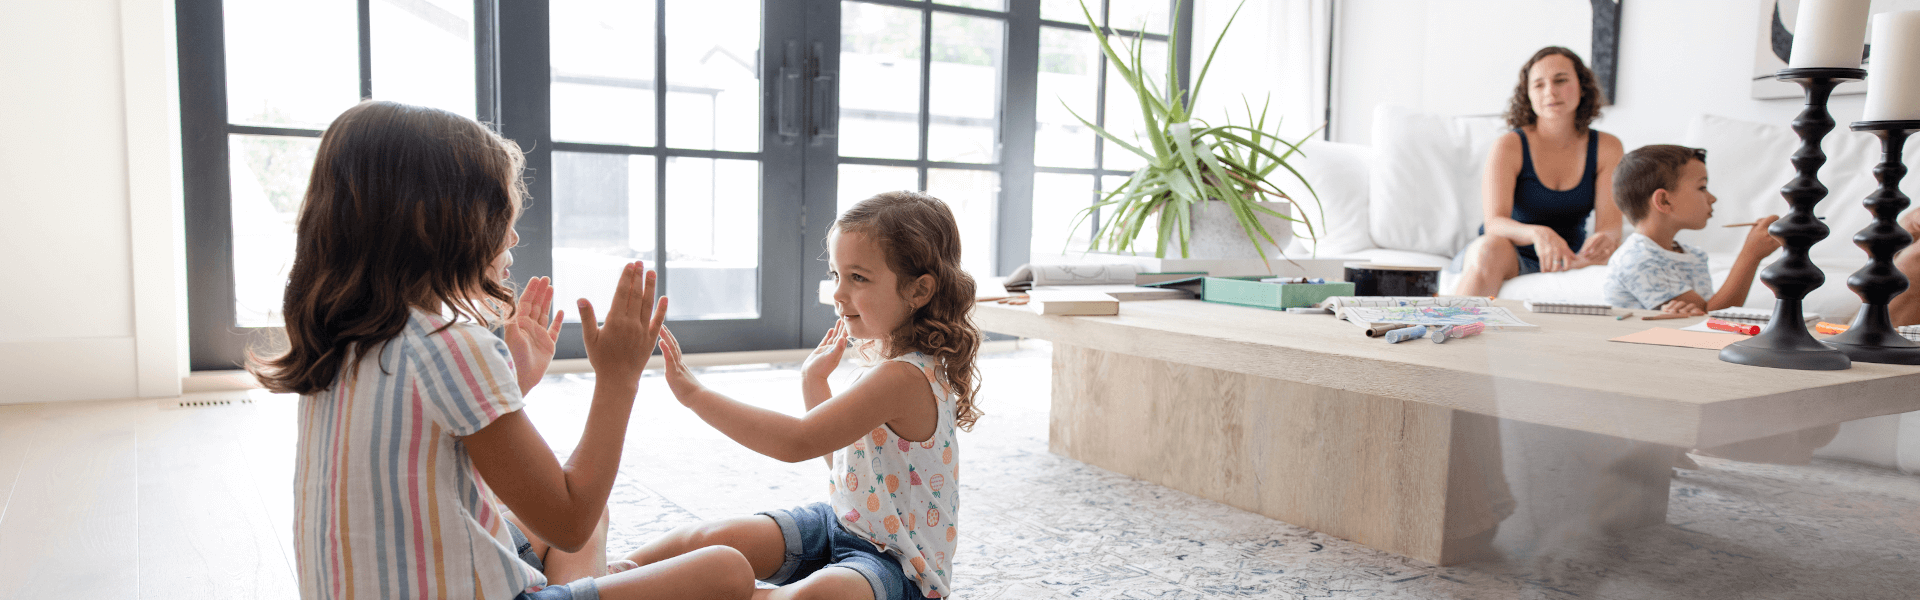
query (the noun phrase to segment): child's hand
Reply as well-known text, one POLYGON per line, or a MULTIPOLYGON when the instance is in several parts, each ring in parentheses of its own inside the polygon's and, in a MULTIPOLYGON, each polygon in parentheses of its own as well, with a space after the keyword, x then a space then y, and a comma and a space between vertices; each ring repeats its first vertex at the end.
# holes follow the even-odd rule
POLYGON ((1765 257, 1781 247, 1781 241, 1768 234, 1768 227, 1779 219, 1778 215, 1770 215, 1758 219, 1750 229, 1743 246, 1743 251, 1747 252, 1756 257, 1765 257))
POLYGON ((823 381, 829 377, 840 363, 847 345, 847 328, 844 319, 836 321, 835 326, 829 330, 821 342, 804 361, 802 367, 803 379, 823 381))
POLYGON ((683 360, 681 347, 668 328, 663 327, 657 343, 666 362, 664 370, 670 389, 683 405, 691 406, 702 387, 683 360))
POLYGON ((597 324, 593 307, 584 297, 578 301, 582 324, 582 336, 588 358, 598 377, 636 385, 649 360, 667 311, 667 297, 656 298, 656 275, 639 261, 625 266, 618 283, 604 324, 597 324))
POLYGON ((1674 299, 1660 307, 1661 312, 1671 314, 1680 314, 1692 316, 1701 316, 1707 314, 1704 307, 1686 300, 1674 299))
POLYGON ((553 294, 550 278, 538 277, 531 280, 521 294, 513 317, 505 326, 504 337, 514 362, 518 383, 523 396, 539 382, 551 363, 564 315, 563 310, 556 314, 551 309, 553 294))

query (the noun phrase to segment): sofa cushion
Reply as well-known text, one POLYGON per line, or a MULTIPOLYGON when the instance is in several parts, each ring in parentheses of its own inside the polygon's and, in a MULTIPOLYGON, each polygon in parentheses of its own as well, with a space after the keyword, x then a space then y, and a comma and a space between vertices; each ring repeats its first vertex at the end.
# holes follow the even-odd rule
POLYGON ((1278 173, 1269 177, 1287 190, 1315 221, 1317 231, 1310 232, 1304 224, 1294 223, 1295 239, 1308 251, 1323 255, 1342 255, 1375 247, 1368 231, 1369 164, 1373 159, 1373 151, 1364 145, 1322 141, 1312 141, 1301 146, 1301 155, 1288 161, 1312 186, 1320 204, 1319 209, 1323 214, 1314 214, 1312 197, 1284 184, 1292 179, 1287 173, 1278 173), (1316 242, 1308 238, 1315 235, 1320 239, 1316 242))
POLYGON ((1377 156, 1370 174, 1369 231, 1376 247, 1451 257, 1474 238, 1483 219, 1480 197, 1480 179, 1487 153, 1506 127, 1496 118, 1451 118, 1416 112, 1401 105, 1383 104, 1375 109, 1372 144, 1377 156))
MULTIPOLYGON (((1779 190, 1795 176, 1789 157, 1801 146, 1798 137, 1787 124, 1762 124, 1704 114, 1691 120, 1683 144, 1707 149, 1710 189, 1718 198, 1713 217, 1705 231, 1682 231, 1675 237, 1713 253, 1737 253, 1744 240, 1745 230, 1720 227, 1726 224, 1748 222, 1765 215, 1784 214, 1789 208, 1779 190)), ((1879 142, 1872 134, 1850 131, 1842 123, 1823 140, 1822 148, 1829 158, 1818 174, 1830 194, 1815 207, 1815 214, 1824 218, 1832 234, 1814 246, 1809 254, 1842 262, 1848 257, 1865 261, 1866 254, 1851 243, 1851 236, 1868 225, 1873 218, 1860 202, 1878 187, 1871 171, 1881 158, 1879 142)), ((1910 169, 1920 168, 1920 153, 1909 152, 1903 157, 1910 169)))

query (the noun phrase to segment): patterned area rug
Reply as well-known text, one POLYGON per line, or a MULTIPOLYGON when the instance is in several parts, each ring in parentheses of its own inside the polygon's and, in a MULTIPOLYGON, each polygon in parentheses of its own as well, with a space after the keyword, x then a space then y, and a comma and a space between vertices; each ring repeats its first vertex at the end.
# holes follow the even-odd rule
MULTIPOLYGON (((1027 350, 984 357, 981 407, 986 414, 975 431, 961 433, 965 473, 955 584, 961 598, 1049 599, 1056 598, 1699 598, 1920 598, 1920 477, 1840 462, 1820 461, 1809 467, 1784 467, 1699 458, 1700 471, 1676 471, 1667 524, 1577 543, 1522 559, 1500 559, 1444 568, 1393 555, 1050 454, 1046 448, 1050 353, 1046 344, 1025 342, 1027 350)), ((745 449, 701 422, 672 398, 662 378, 643 380, 612 505, 609 552, 622 553, 679 525, 822 501, 823 461, 784 464, 745 449)), ((592 376, 553 376, 530 396, 528 413, 556 450, 566 454, 576 443, 591 395, 592 376)), ((704 369, 702 382, 739 400, 797 415, 801 410, 796 364, 704 369)))

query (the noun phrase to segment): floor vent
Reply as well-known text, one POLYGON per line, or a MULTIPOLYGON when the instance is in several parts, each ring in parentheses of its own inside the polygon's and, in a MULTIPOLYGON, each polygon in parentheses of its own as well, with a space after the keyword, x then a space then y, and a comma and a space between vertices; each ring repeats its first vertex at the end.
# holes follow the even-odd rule
POLYGON ((180 409, 203 408, 242 405, 250 405, 254 402, 249 398, 220 398, 174 399, 162 400, 161 409, 180 409))

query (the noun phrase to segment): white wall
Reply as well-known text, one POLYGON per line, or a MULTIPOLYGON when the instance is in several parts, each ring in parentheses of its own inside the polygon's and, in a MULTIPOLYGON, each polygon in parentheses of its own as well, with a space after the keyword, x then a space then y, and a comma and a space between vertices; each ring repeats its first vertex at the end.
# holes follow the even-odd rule
MULTIPOLYGON (((1380 102, 1394 102, 1445 115, 1502 113, 1520 65, 1539 47, 1553 42, 1584 52, 1589 45, 1586 19, 1569 19, 1562 4, 1571 1, 1584 14, 1585 0, 1345 0, 1338 7, 1334 138, 1339 141, 1370 144, 1372 108, 1380 102), (1471 64, 1459 64, 1462 58, 1479 58, 1471 64)), ((1754 100, 1749 94, 1762 0, 1627 1, 1623 3, 1615 105, 1605 109, 1595 127, 1617 135, 1629 149, 1650 143, 1679 143, 1689 120, 1700 114, 1715 114, 1750 121, 1785 125, 1804 106, 1800 99, 1754 100)), ((1840 95, 1829 104, 1837 122, 1857 121, 1863 109, 1863 95, 1840 95)))
POLYGON ((179 296, 181 272, 177 101, 171 2, 158 0, 0 0, 0 80, 10 90, 0 98, 0 188, 7 217, 0 220, 0 250, 8 256, 13 278, 0 303, 0 403, 178 395, 184 362, 179 296))

